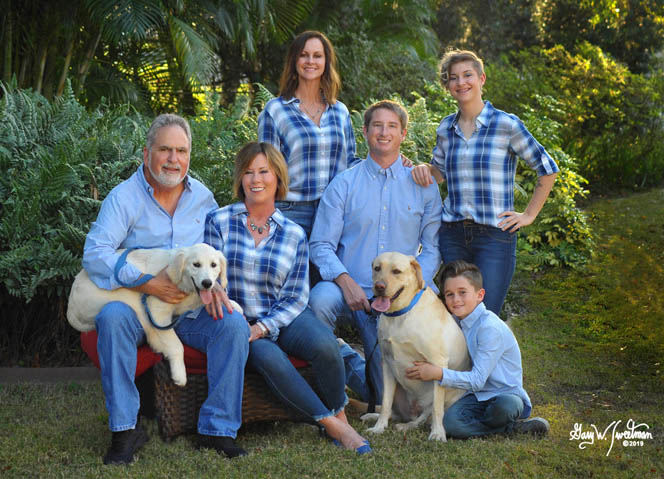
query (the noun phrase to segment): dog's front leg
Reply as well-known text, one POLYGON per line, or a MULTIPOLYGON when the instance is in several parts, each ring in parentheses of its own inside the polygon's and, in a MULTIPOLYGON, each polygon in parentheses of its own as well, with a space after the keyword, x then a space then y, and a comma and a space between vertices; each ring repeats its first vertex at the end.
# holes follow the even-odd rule
POLYGON ((147 342, 154 351, 163 355, 169 362, 171 373, 171 377, 174 383, 179 386, 186 386, 187 379, 184 361, 184 349, 180 340, 173 329, 159 331, 148 325, 145 329, 147 342))
POLYGON ((384 386, 382 398, 381 412, 375 425, 366 431, 373 434, 381 434, 387 426, 392 413, 392 407, 397 385, 397 381, 385 360, 382 363, 383 378, 384 386))
POLYGON ((443 424, 445 400, 445 388, 440 386, 436 380, 434 382, 432 413, 432 428, 429 436, 429 440, 439 440, 437 441, 447 442, 446 433, 443 424))

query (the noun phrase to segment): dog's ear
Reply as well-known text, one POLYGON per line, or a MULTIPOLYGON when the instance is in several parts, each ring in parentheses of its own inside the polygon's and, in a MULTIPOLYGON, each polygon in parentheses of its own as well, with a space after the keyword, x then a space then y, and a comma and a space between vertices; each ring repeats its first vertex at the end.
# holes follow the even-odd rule
POLYGON ((184 272, 185 266, 185 252, 179 251, 168 266, 167 269, 167 274, 173 283, 177 285, 182 281, 182 276, 184 272))
POLYGON ((220 270, 219 275, 220 283, 223 289, 226 289, 228 283, 227 276, 227 262, 225 256, 218 250, 218 258, 220 266, 220 270))
POLYGON ((427 286, 423 279, 421 267, 418 262, 414 257, 411 257, 411 261, 410 263, 415 273, 417 280, 417 282, 419 289, 423 289, 427 286))

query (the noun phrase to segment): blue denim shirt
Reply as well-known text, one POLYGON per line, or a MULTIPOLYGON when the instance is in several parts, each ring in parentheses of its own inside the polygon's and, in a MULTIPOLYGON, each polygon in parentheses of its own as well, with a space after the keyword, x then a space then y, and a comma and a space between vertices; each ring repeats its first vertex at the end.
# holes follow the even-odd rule
MULTIPOLYGON (((142 164, 132 176, 115 187, 103 201, 97 219, 92 225, 85 242, 83 258, 83 266, 90 278, 98 287, 111 290, 121 287, 115 280, 113 272, 118 258, 117 250, 127 248, 155 248, 168 249, 189 246, 203 241, 205 218, 208 212, 217 208, 217 204, 211 192, 200 182, 188 176, 184 179, 185 187, 172 216, 160 206, 154 197, 154 188, 146 181, 142 164)), ((128 262, 119 271, 119 278, 126 283, 131 283, 137 280, 141 273, 135 266, 128 262)))
POLYGON ((372 261, 379 253, 394 251, 418 257, 425 283, 434 288, 433 277, 440 263, 438 240, 442 209, 440 194, 436 186, 420 187, 412 180, 410 168, 403 167, 401 156, 388 169, 383 169, 369 156, 366 160, 343 172, 332 181, 320 201, 310 240, 310 255, 324 280, 331 281, 343 273, 348 273, 359 286, 363 288, 368 297, 372 297, 372 261))
POLYGON ((521 354, 516 338, 508 326, 496 315, 480 303, 471 314, 462 320, 455 318, 459 324, 466 339, 469 352, 473 365, 471 371, 459 371, 443 368, 443 379, 439 382, 441 386, 469 390, 468 394, 473 392, 479 401, 485 401, 501 394, 513 394, 518 396, 524 401, 524 408, 521 418, 529 417, 532 407, 530 399, 523 387, 521 354))

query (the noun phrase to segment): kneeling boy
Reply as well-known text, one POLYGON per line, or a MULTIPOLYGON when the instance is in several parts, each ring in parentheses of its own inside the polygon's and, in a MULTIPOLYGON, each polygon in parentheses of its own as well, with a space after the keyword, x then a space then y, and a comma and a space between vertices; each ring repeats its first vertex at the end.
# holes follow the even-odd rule
POLYGON ((471 371, 458 371, 438 367, 426 362, 417 362, 405 372, 410 379, 437 380, 441 386, 467 389, 467 394, 445 411, 444 426, 448 436, 462 438, 499 433, 527 433, 543 437, 548 433, 549 425, 545 419, 537 417, 528 419, 532 406, 528 395, 522 385, 522 366, 520 350, 515 336, 506 324, 483 305, 484 292, 481 273, 475 265, 459 260, 445 265, 442 276, 445 305, 460 325, 466 339, 473 366, 471 371))

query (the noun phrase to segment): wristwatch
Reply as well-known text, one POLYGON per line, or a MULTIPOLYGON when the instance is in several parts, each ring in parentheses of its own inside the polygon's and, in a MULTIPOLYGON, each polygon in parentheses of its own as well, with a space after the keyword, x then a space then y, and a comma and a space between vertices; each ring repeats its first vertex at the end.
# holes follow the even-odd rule
POLYGON ((261 322, 257 322, 256 324, 260 327, 263 333, 262 337, 269 335, 269 329, 261 322))

